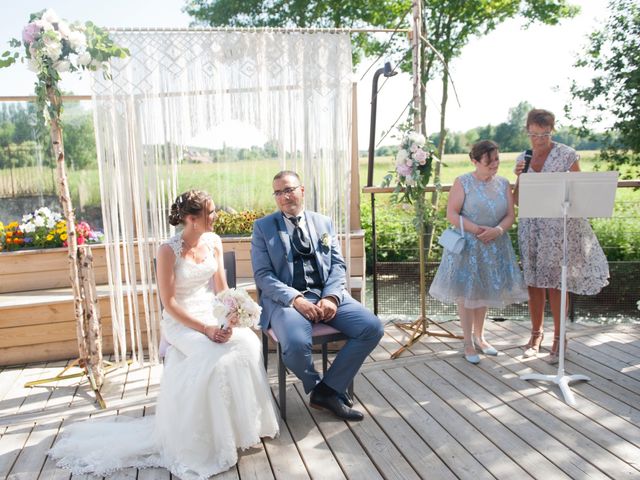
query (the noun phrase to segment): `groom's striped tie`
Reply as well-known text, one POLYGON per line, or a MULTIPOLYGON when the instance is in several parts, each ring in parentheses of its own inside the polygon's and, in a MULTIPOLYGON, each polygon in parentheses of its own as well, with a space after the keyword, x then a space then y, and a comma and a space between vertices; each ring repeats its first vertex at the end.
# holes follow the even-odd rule
POLYGON ((299 224, 301 217, 297 216, 295 217, 288 217, 294 226, 292 238, 292 242, 295 249, 301 254, 307 254, 311 253, 311 245, 303 230, 299 224))

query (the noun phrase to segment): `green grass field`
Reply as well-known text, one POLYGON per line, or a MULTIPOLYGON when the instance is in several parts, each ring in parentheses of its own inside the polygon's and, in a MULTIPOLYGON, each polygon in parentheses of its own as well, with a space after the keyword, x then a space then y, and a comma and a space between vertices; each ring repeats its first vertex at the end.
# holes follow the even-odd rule
MULTIPOLYGON (((195 164, 185 163, 179 167, 178 182, 178 192, 193 188, 207 190, 221 206, 229 206, 238 210, 247 209, 269 209, 274 207, 270 189, 270 180, 279 167, 277 159, 244 162, 233 162, 210 164, 195 164)), ((0 170, 0 196, 9 197, 14 188, 18 191, 35 192, 48 191, 55 195, 55 174, 52 170, 40 169, 36 167, 25 167, 11 170, 0 170)), ((68 171, 70 187, 75 202, 81 201, 83 206, 98 206, 100 202, 100 190, 98 169, 68 171)), ((474 169, 466 154, 445 155, 441 171, 441 184, 451 184, 456 177, 474 169)), ((395 160, 391 157, 380 157, 375 159, 374 185, 380 185, 385 175, 394 168, 395 160)), ((513 167, 518 153, 500 153, 501 161, 498 174, 514 181, 513 167)), ((597 151, 582 151, 581 156, 581 168, 585 171, 592 171, 597 151)), ((367 159, 363 156, 360 160, 360 185, 364 187, 367 177, 367 159)), ((627 197, 638 199, 637 193, 629 190, 617 192, 623 199, 627 197)), ((383 204, 388 202, 389 196, 380 195, 380 200, 383 204)))
MULTIPOLYGON (((444 156, 441 172, 441 184, 450 184, 458 176, 467 172, 475 170, 467 154, 450 154, 444 156)), ((505 153, 500 153, 500 163, 498 175, 506 177, 513 182, 516 177, 513 173, 513 169, 515 165, 515 160, 520 152, 509 152, 505 153)), ((380 185, 384 176, 395 167, 395 160, 391 157, 379 157, 375 159, 374 180, 374 185, 380 185)), ((581 158, 580 163, 582 171, 592 171, 597 151, 579 151, 581 158)), ((368 162, 366 158, 360 158, 360 177, 362 186, 366 182, 367 176, 367 166, 368 162)))
MULTIPOLYGON (((280 168, 277 160, 253 160, 210 164, 183 164, 178 169, 178 192, 193 188, 209 191, 219 207, 231 207, 236 210, 271 210, 275 207, 271 193, 271 177, 280 168)), ((610 259, 635 259, 640 257, 640 190, 627 188, 617 190, 614 219, 594 219, 592 223, 610 259)), ((376 198, 376 216, 379 235, 384 235, 379 244, 379 252, 389 251, 390 259, 395 255, 404 258, 405 252, 416 249, 415 230, 412 225, 414 211, 410 205, 392 205, 390 194, 378 194, 376 198)), ((7 185, 13 189, 21 185, 26 191, 39 192, 48 187, 55 195, 55 174, 50 170, 38 170, 34 166, 22 169, 0 170, 0 196, 11 197, 7 185)), ((70 188, 75 206, 94 207, 100 206, 100 191, 98 170, 69 171, 70 188)), ((445 155, 441 173, 441 184, 450 184, 458 176, 474 169, 466 154, 445 155)), ((391 157, 381 157, 375 159, 374 186, 380 186, 384 176, 394 168, 395 160, 391 157)), ((513 169, 518 153, 500 153, 501 161, 498 174, 514 181, 513 169)), ((361 207, 362 223, 369 237, 370 209, 370 194, 361 194, 361 207)), ((582 171, 594 171, 596 151, 580 152, 582 171)), ((443 193, 436 219, 436 235, 447 225, 444 217, 447 195, 443 193)), ((364 187, 367 177, 367 158, 360 158, 360 185, 364 187)))

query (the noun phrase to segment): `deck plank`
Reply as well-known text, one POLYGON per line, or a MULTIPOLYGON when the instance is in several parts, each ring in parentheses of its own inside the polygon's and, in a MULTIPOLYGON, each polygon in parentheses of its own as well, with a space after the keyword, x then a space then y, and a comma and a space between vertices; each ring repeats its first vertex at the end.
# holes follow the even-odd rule
POLYGON ((344 474, 321 433, 309 412, 305 403, 293 385, 288 385, 286 389, 287 401, 287 422, 291 435, 295 442, 310 476, 315 479, 336 479, 345 478, 344 474))
MULTIPOLYGON (((366 412, 363 422, 345 422, 309 407, 300 382, 292 375, 287 376, 288 420, 281 423, 281 434, 239 454, 238 465, 212 480, 340 478, 355 479, 459 478, 471 480, 525 478, 640 478, 640 326, 607 326, 569 325, 569 353, 566 364, 567 373, 586 373, 592 380, 572 385, 577 401, 576 407, 567 407, 557 387, 546 382, 524 382, 518 377, 525 372, 555 373, 558 368, 545 362, 552 338, 545 339, 543 351, 538 358, 523 359, 521 346, 529 337, 528 322, 486 322, 486 339, 502 352, 498 357, 483 357, 478 367, 466 363, 461 354, 462 340, 427 335, 395 361, 388 357, 407 339, 407 333, 387 324, 385 338, 369 357, 356 381, 356 407, 366 412)), ((117 414, 136 416, 153 414, 163 366, 124 365, 109 374, 102 390, 109 409, 100 411, 85 379, 70 379, 25 390, 24 381, 53 376, 66 362, 0 368, 0 478, 15 480, 96 480, 90 476, 71 476, 69 472, 58 468, 46 453, 66 424, 117 414)), ((127 469, 112 474, 108 480, 178 480, 164 469, 127 469)), ((277 393, 276 358, 271 352, 268 376, 273 391, 277 393)), ((461 328, 458 321, 446 323, 446 328, 457 334, 461 328)), ((547 333, 553 328, 547 321, 547 333)), ((433 324, 430 331, 440 331, 433 324)))
MULTIPOLYGON (((539 408, 521 408, 521 412, 528 417, 530 421, 539 423, 546 419, 545 430, 574 451, 581 452, 584 460, 591 463, 604 473, 618 472, 613 478, 631 478, 639 473, 632 464, 637 462, 640 456, 637 452, 634 460, 634 451, 638 450, 632 445, 622 442, 613 434, 580 413, 579 409, 570 407, 565 404, 560 393, 553 390, 549 390, 547 385, 520 380, 519 376, 525 371, 515 358, 504 358, 500 363, 516 375, 502 377, 514 392, 519 392, 527 401, 539 408), (617 455, 630 458, 631 462, 627 463, 617 455)), ((538 360, 542 373, 549 373, 551 366, 538 360)), ((575 385, 571 385, 574 393, 579 392, 575 385)), ((579 397, 578 402, 585 401, 579 397)))
POLYGON ((474 444, 481 441, 481 435, 465 422, 444 402, 430 391, 428 387, 411 375, 408 370, 402 367, 385 370, 384 372, 375 371, 366 376, 375 385, 379 384, 379 377, 386 374, 401 388, 393 388, 385 391, 385 397, 398 411, 403 418, 432 449, 436 454, 459 479, 477 480, 494 478, 477 459, 472 456, 467 449, 471 450, 475 449, 474 444), (447 431, 446 427, 453 427, 453 434, 447 431))
POLYGON ((287 424, 280 420, 280 435, 274 439, 267 439, 263 440, 267 454, 269 458, 272 472, 275 478, 280 480, 306 480, 310 478, 296 445, 288 429, 287 424))
MULTIPOLYGON (((310 408, 309 411, 346 477, 350 479, 358 479, 369 480, 382 479, 382 477, 371 461, 346 422, 338 420, 330 414, 310 408)), ((295 387, 302 398, 306 398, 302 386, 298 383, 295 387)))

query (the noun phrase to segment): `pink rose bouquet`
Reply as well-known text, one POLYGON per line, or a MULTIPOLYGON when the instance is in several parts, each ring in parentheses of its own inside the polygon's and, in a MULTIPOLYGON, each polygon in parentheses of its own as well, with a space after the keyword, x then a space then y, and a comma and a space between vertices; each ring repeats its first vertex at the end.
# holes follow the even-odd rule
MULTIPOLYGON (((256 328, 261 314, 261 308, 249 295, 244 288, 235 288, 222 291, 216 295, 217 301, 214 307, 214 315, 219 318, 224 318, 226 323, 227 317, 236 316, 236 322, 231 326, 256 328)), ((224 329, 224 322, 222 325, 224 329)))

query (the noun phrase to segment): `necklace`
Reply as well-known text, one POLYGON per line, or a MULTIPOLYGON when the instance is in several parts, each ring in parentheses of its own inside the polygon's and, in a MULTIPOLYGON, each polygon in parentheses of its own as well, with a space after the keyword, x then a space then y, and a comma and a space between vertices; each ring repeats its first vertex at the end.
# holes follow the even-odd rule
POLYGON ((184 253, 184 258, 192 258, 194 262, 198 263, 200 261, 198 253, 199 237, 192 245, 183 238, 182 237, 182 243, 185 248, 184 253))

